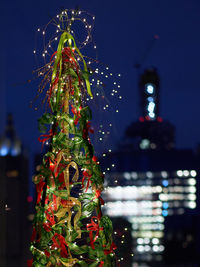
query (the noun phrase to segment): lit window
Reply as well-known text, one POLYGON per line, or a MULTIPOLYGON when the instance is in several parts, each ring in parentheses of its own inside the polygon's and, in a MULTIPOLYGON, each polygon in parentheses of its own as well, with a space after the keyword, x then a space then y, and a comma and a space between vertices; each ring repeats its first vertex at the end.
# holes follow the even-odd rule
POLYGON ((12 171, 7 171, 6 175, 8 176, 6 177, 17 177, 19 174, 17 170, 10 170, 12 171))
POLYGON ((153 244, 155 245, 159 244, 159 239, 157 238, 153 238, 152 241, 153 244))
POLYGON ((189 202, 188 203, 188 207, 192 209, 196 208, 196 202, 192 201, 191 201, 189 202))
POLYGON ((138 246, 137 247, 138 252, 144 252, 144 246, 140 245, 138 246))
POLYGON ((163 204, 163 208, 166 209, 168 209, 169 205, 167 202, 164 202, 163 204))
POLYGON ((183 173, 184 176, 189 176, 189 171, 188 170, 184 170, 183 173))
POLYGON ((164 217, 168 215, 168 211, 166 210, 164 210, 163 209, 162 214, 164 217))
POLYGON ((148 149, 150 144, 150 141, 147 139, 143 139, 140 144, 140 148, 143 149, 148 149))
POLYGON ((151 112, 148 114, 150 118, 154 118, 155 117, 155 113, 151 112))
POLYGON ((154 86, 151 84, 146 84, 146 89, 147 93, 152 94, 154 93, 154 86))
POLYGON ((154 102, 155 101, 153 97, 149 97, 146 99, 150 102, 154 102))
POLYGON ((177 172, 177 176, 181 177, 182 175, 183 177, 183 171, 182 170, 178 170, 177 172))
POLYGON ((137 241, 137 243, 141 245, 142 244, 143 244, 144 239, 142 238, 138 238, 137 241))
POLYGON ((197 174, 195 170, 191 170, 190 173, 192 177, 195 177, 197 174))
POLYGON ((167 172, 166 171, 162 171, 161 174, 161 175, 163 178, 167 178, 168 176, 167 172))
POLYGON ((9 150, 7 146, 2 146, 0 149, 0 156, 6 156, 8 154, 9 150))
POLYGON ((155 104, 154 102, 150 102, 147 107, 147 111, 148 110, 150 114, 154 112, 155 104))
POLYGON ((191 185, 195 185, 196 184, 196 180, 194 178, 190 178, 189 180, 188 178, 188 184, 191 185))
POLYGON ((131 174, 127 172, 124 173, 124 178, 128 180, 131 178, 131 174))
POLYGON ((167 180, 163 180, 162 183, 164 187, 167 187, 169 183, 167 180))
POLYGON ((146 173, 146 175, 148 178, 152 178, 153 176, 152 171, 151 173, 150 171, 146 173))
POLYGON ((138 176, 136 172, 131 172, 131 177, 134 179, 136 179, 138 176))

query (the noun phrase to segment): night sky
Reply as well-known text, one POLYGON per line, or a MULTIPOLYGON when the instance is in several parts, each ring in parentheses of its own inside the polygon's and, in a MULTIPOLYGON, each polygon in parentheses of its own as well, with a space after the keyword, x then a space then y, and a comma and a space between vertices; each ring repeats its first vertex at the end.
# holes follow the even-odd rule
POLYGON ((93 37, 97 45, 99 59, 110 67, 113 72, 122 74, 121 85, 121 93, 124 101, 119 103, 119 110, 118 121, 114 122, 117 130, 113 138, 116 142, 122 138, 124 130, 132 121, 137 120, 140 114, 139 109, 139 97, 137 85, 138 77, 137 70, 133 67, 137 63, 142 63, 141 70, 153 66, 157 68, 161 78, 161 110, 160 114, 164 120, 168 120, 176 126, 176 143, 178 148, 194 148, 200 141, 200 118, 199 114, 200 90, 200 9, 200 0, 172 0, 168 1, 152 0, 109 0, 67 0, 63 1, 59 0, 10 1, 2 0, 0 4, 1 11, 0 22, 1 27, 0 86, 0 103, 1 107, 0 124, 0 133, 3 134, 6 112, 13 112, 17 133, 31 153, 40 152, 42 146, 38 143, 37 118, 41 115, 29 107, 29 103, 35 96, 37 89, 37 82, 27 83, 26 81, 33 78, 32 71, 37 66, 33 55, 34 45, 37 28, 45 25, 51 17, 57 15, 62 8, 74 8, 78 6, 83 10, 91 12, 96 18, 93 37), (149 53, 145 56, 155 34, 159 36, 149 53))

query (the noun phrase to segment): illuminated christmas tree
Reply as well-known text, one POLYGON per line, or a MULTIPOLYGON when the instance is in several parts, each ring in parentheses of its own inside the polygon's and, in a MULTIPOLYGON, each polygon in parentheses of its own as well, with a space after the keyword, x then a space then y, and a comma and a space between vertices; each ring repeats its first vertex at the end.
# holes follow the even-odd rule
POLYGON ((28 265, 38 267, 46 266, 50 267, 57 266, 105 266, 109 267, 116 266, 115 245, 112 239, 112 222, 108 217, 102 215, 101 208, 103 201, 101 194, 103 189, 104 177, 102 173, 89 136, 93 131, 90 122, 92 118, 91 110, 87 104, 86 97, 92 97, 89 79, 93 72, 89 71, 84 57, 77 46, 72 29, 72 24, 77 20, 81 20, 90 31, 91 26, 80 17, 80 12, 65 10, 54 20, 60 36, 53 39, 58 41, 57 49, 51 56, 49 62, 37 72, 44 77, 39 90, 42 91, 49 83, 49 88, 45 94, 49 109, 39 120, 39 127, 42 134, 38 140, 44 144, 49 142, 49 150, 44 156, 40 171, 34 178, 37 193, 36 210, 33 226, 33 231, 30 248, 34 258, 28 261, 28 265))

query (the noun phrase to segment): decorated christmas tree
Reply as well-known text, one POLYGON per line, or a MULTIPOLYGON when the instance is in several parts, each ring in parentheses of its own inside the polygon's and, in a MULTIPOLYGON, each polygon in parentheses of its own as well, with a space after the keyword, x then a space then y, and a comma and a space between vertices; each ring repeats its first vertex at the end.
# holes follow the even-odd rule
MULTIPOLYGON (((86 61, 76 43, 72 28, 73 21, 80 20, 80 11, 65 10, 53 20, 58 30, 59 37, 53 38, 58 42, 56 51, 53 52, 45 66, 38 71, 40 76, 42 72, 43 79, 39 90, 45 92, 45 98, 48 105, 48 109, 39 120, 39 127, 42 134, 38 140, 44 144, 49 143, 48 151, 44 156, 39 172, 33 177, 36 185, 37 197, 35 208, 36 212, 34 220, 30 248, 34 258, 28 261, 28 265, 38 267, 46 266, 50 267, 57 266, 116 266, 115 245, 112 239, 112 221, 106 216, 102 215, 101 207, 104 203, 101 194, 103 190, 104 176, 102 172, 89 135, 93 133, 91 125, 92 114, 86 99, 92 96, 90 85, 90 77, 93 71, 88 68, 86 61)), ((90 34, 90 25, 85 24, 90 34)))

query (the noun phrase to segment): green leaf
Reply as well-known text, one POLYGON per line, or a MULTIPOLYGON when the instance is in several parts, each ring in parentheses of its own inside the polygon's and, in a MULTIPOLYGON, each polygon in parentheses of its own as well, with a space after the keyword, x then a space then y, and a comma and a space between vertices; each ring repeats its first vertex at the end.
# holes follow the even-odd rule
POLYGON ((80 112, 82 117, 86 120, 91 120, 92 118, 92 112, 90 108, 88 107, 90 106, 85 106, 87 107, 82 108, 81 112, 80 112))
POLYGON ((53 114, 48 113, 44 113, 38 120, 38 128, 41 133, 45 133, 47 129, 47 126, 45 125, 49 124, 49 125, 53 122, 54 118, 53 114))

